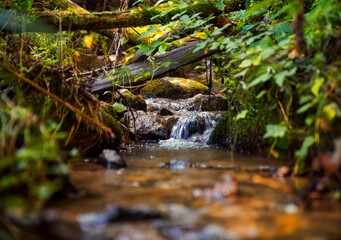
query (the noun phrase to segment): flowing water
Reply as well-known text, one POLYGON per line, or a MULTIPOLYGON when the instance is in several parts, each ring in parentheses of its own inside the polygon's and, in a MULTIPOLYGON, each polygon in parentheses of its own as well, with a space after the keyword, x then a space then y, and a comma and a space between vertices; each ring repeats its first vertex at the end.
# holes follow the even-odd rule
POLYGON ((53 203, 49 209, 49 232, 55 237, 59 235, 63 239, 341 239, 341 208, 339 203, 326 200, 315 202, 315 206, 309 208, 297 204, 292 190, 305 184, 304 180, 272 178, 273 171, 278 163, 262 157, 232 155, 224 149, 210 148, 205 147, 173 150, 155 145, 133 146, 130 152, 124 155, 128 166, 125 170, 111 170, 87 163, 75 165, 71 177, 75 184, 84 191, 84 195, 77 199, 53 203), (235 183, 238 183, 238 192, 235 192, 235 183))
POLYGON ((204 143, 217 119, 215 114, 197 112, 191 115, 186 114, 173 126, 170 139, 151 144, 136 144, 122 156, 127 164, 127 168, 117 170, 109 169, 87 162, 73 164, 71 179, 82 192, 80 196, 74 199, 58 201, 51 204, 45 214, 46 225, 44 229, 46 239, 144 239, 148 240, 169 239, 199 240, 224 239, 341 239, 341 203, 330 200, 314 200, 308 205, 298 201, 295 192, 304 187, 308 179, 274 177, 277 168, 284 163, 259 156, 243 156, 230 153, 225 149, 209 147, 204 143), (205 123, 200 128, 199 122, 205 123), (205 121, 196 121, 203 118, 205 121))

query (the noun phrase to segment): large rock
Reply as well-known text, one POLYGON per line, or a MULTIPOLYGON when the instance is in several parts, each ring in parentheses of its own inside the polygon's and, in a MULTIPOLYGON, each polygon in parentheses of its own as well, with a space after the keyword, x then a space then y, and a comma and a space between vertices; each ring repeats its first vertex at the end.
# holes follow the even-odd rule
POLYGON ((198 94, 192 98, 188 99, 187 103, 186 104, 188 108, 189 109, 197 111, 227 111, 228 107, 228 105, 227 100, 222 97, 213 95, 208 95, 198 94))
POLYGON ((183 78, 163 77, 165 78, 156 79, 149 82, 146 86, 141 89, 141 93, 143 97, 148 98, 168 98, 172 99, 187 98, 192 97, 200 93, 205 94, 209 93, 208 87, 203 84, 193 80, 183 78))
POLYGON ((126 113, 125 117, 128 123, 130 132, 137 135, 139 140, 163 140, 168 139, 173 125, 177 122, 178 117, 168 116, 162 116, 158 114, 148 114, 142 111, 136 111, 134 114, 136 120, 135 125, 135 130, 134 127, 134 121, 130 113, 126 113))

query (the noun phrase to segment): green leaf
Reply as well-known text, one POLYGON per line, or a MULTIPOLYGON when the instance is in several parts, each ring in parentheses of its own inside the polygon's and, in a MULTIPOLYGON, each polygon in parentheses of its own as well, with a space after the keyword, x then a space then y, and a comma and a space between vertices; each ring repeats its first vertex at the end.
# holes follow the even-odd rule
POLYGON ((171 63, 171 61, 166 61, 162 63, 161 66, 165 67, 165 68, 169 67, 169 66, 171 63))
POLYGON ((308 116, 305 120, 305 124, 308 126, 310 126, 315 122, 316 118, 314 115, 312 115, 308 116))
POLYGON ((182 9, 187 7, 187 3, 184 1, 183 1, 177 6, 181 9, 182 9))
POLYGON ((167 44, 165 43, 161 43, 163 44, 159 45, 158 50, 159 53, 161 54, 165 53, 167 48, 167 44))
POLYGON ((252 64, 253 66, 257 66, 261 63, 262 57, 261 59, 261 55, 258 55, 252 58, 252 64))
POLYGON ((273 75, 269 73, 265 73, 263 74, 252 81, 249 85, 249 87, 252 87, 264 82, 268 81, 272 76, 273 75))
POLYGON ((112 105, 112 106, 115 111, 119 113, 126 111, 127 109, 123 104, 116 102, 112 105))
POLYGON ((146 51, 150 50, 150 46, 146 44, 145 44, 141 45, 141 46, 136 52, 136 54, 143 53, 148 52, 146 51))
POLYGON ((313 102, 309 102, 300 107, 297 111, 298 114, 303 113, 310 109, 313 105, 313 102))
POLYGON ((266 127, 266 133, 264 134, 264 138, 280 138, 284 137, 287 131, 287 126, 280 125, 274 124, 267 124, 266 127))
POLYGON ((244 60, 243 60, 239 66, 239 68, 244 68, 248 67, 252 65, 252 63, 251 59, 246 59, 244 60))
POLYGON ((317 97, 319 92, 320 88, 324 82, 325 81, 324 78, 320 77, 319 77, 315 79, 314 82, 313 87, 312 85, 311 92, 315 95, 313 96, 317 97))
POLYGON ((266 94, 267 94, 267 91, 266 90, 262 90, 256 97, 258 99, 259 99, 266 94))
POLYGON ((285 79, 288 74, 288 71, 286 70, 284 71, 282 71, 274 75, 275 80, 276 84, 280 87, 283 87, 283 84, 285 79))
POLYGON ((38 198, 45 200, 46 200, 53 194, 53 190, 52 187, 46 184, 43 185, 39 186, 38 185, 35 189, 36 194, 38 198))
POLYGON ((19 178, 16 176, 1 176, 0 181, 0 190, 5 190, 10 188, 17 184, 19 182, 19 178))
POLYGON ((244 70, 234 75, 235 78, 242 77, 244 77, 246 73, 247 73, 249 69, 244 69, 244 70))
POLYGON ((301 95, 299 101, 300 104, 304 104, 305 103, 313 100, 313 96, 309 95, 301 95))
POLYGON ((299 159, 305 158, 307 155, 309 149, 315 142, 315 141, 314 137, 310 136, 306 136, 304 140, 300 149, 296 151, 295 152, 295 157, 299 159))
POLYGON ((183 22, 185 22, 191 18, 186 14, 186 15, 181 16, 179 20, 183 22))
POLYGON ((225 6, 224 1, 216 1, 213 3, 214 5, 219 11, 223 11, 225 8, 225 6))
POLYGON ((142 34, 137 38, 142 39, 146 37, 151 34, 154 34, 157 30, 156 26, 151 26, 153 27, 150 27, 147 31, 142 33, 142 34))
POLYGON ((248 111, 249 110, 243 110, 242 112, 238 113, 234 119, 236 120, 234 121, 238 121, 238 120, 246 118, 248 111))
POLYGON ((206 49, 205 48, 207 45, 208 41, 205 41, 197 43, 195 49, 193 50, 193 54, 194 53, 202 49, 206 49))

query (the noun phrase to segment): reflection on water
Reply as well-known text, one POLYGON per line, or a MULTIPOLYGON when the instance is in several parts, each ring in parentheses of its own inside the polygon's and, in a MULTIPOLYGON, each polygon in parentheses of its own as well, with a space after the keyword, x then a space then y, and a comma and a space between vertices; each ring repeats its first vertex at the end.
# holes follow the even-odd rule
POLYGON ((271 177, 275 167, 282 163, 257 156, 245 156, 233 155, 225 150, 216 148, 204 148, 174 149, 162 148, 156 145, 135 146, 123 156, 129 166, 123 170, 109 170, 90 164, 77 164, 71 174, 72 179, 77 186, 85 192, 82 198, 52 203, 48 210, 59 214, 54 219, 50 220, 51 232, 56 236, 60 235, 65 239, 251 239, 337 239, 341 237, 341 208, 339 203, 321 201, 319 208, 308 210, 296 204, 292 190, 298 181, 290 179, 276 179, 271 177), (226 193, 217 197, 204 197, 211 192, 218 191, 221 186, 226 193), (233 189, 231 183, 238 183, 238 194, 227 192, 233 189))

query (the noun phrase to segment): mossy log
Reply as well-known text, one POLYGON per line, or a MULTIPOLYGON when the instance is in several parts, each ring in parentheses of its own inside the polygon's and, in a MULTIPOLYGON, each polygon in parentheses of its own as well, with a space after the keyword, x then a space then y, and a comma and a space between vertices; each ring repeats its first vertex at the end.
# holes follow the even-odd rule
MULTIPOLYGON (((162 22, 164 23, 169 21, 174 15, 184 11, 193 12, 201 12, 206 16, 220 12, 211 1, 199 1, 199 3, 190 4, 185 8, 175 7, 171 9, 157 8, 134 8, 128 11, 120 12, 94 12, 90 13, 84 12, 70 12, 66 11, 60 12, 51 12, 47 11, 41 12, 35 12, 35 16, 41 21, 50 25, 55 25, 59 30, 62 25, 62 29, 71 31, 78 30, 98 30, 128 27, 132 27, 156 24, 162 22), (167 11, 167 14, 163 13, 167 11), (155 16, 160 16, 156 18, 155 16)), ((228 3, 225 10, 231 11, 238 10, 236 7, 230 7, 228 3)), ((231 6, 237 6, 239 5, 231 4, 231 6)), ((231 0, 230 2, 236 2, 231 0)))
POLYGON ((88 84, 85 89, 91 92, 97 92, 106 90, 111 88, 115 85, 124 86, 136 86, 142 84, 147 81, 151 79, 155 78, 177 68, 199 60, 213 53, 213 51, 209 51, 202 49, 193 53, 193 51, 196 47, 196 43, 192 43, 160 55, 155 56, 153 60, 147 60, 116 68, 112 77, 112 80, 108 80, 108 78, 100 78, 88 84))

